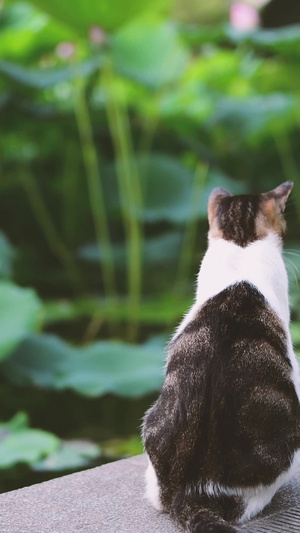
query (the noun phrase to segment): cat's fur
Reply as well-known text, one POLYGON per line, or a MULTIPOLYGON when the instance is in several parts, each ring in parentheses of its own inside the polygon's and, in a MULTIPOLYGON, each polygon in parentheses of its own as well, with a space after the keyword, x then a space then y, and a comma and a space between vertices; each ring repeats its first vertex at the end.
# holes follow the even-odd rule
POLYGON ((180 325, 169 345, 165 380, 158 400, 145 416, 143 427, 143 440, 149 459, 147 474, 147 496, 156 508, 169 512, 177 524, 186 531, 196 533, 235 532, 234 523, 242 523, 261 511, 270 501, 280 486, 291 477, 300 453, 300 393, 298 369, 289 331, 288 281, 281 254, 285 225, 283 214, 287 198, 293 186, 292 182, 286 182, 270 192, 258 195, 233 196, 226 190, 219 188, 212 192, 208 205, 209 225, 208 248, 199 270, 195 303, 180 325))

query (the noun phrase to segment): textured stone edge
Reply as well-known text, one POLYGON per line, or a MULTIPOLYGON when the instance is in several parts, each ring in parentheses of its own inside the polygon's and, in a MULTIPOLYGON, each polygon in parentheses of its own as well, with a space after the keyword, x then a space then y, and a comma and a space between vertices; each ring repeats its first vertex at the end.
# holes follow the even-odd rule
MULTIPOLYGON (((156 512, 144 498, 144 474, 146 467, 146 456, 141 455, 54 479, 45 482, 6 493, 0 495, 0 533, 75 533, 79 531, 86 533, 154 533, 178 533, 178 530, 170 520, 168 514, 156 512)), ((238 529, 242 533, 269 533, 300 532, 300 469, 298 474, 276 494, 272 502, 260 515, 238 529)))

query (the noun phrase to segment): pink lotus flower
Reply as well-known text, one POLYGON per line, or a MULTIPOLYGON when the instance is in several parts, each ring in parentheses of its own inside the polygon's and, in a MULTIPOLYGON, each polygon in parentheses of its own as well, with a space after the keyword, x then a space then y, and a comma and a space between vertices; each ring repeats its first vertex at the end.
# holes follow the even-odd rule
POLYGON ((70 42, 62 42, 56 46, 56 55, 62 59, 69 59, 74 55, 75 51, 76 48, 74 43, 70 42))
POLYGON ((94 25, 89 28, 89 38, 92 43, 99 46, 106 44, 107 40, 107 36, 105 32, 100 26, 94 25))
POLYGON ((231 6, 230 13, 230 19, 231 25, 235 28, 240 31, 251 31, 255 29, 259 26, 260 20, 257 10, 253 7, 245 3, 241 2, 236 2, 231 6))

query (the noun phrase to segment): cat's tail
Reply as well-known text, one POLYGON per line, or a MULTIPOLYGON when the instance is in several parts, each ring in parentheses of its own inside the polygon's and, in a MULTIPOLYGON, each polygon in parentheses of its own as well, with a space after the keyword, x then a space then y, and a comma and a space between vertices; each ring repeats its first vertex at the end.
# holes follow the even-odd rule
POLYGON ((170 514, 173 519, 182 529, 188 533, 237 533, 237 529, 228 522, 236 518, 240 515, 241 505, 240 499, 232 496, 208 497, 204 495, 187 495, 182 493, 178 493, 173 500, 170 510, 170 514))

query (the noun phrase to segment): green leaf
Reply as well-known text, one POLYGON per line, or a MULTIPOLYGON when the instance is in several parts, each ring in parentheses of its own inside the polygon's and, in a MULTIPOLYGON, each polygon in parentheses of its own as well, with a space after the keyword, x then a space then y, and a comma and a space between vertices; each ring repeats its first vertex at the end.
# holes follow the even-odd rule
POLYGON ((101 64, 101 55, 96 55, 85 61, 76 65, 68 66, 70 65, 61 68, 41 69, 28 69, 18 64, 5 61, 0 61, 0 72, 9 78, 23 85, 39 89, 43 89, 55 85, 60 82, 64 81, 68 81, 77 77, 86 77, 100 68, 101 64))
POLYGON ((19 430, 22 430, 27 428, 29 423, 28 419, 28 415, 24 412, 18 412, 10 421, 6 423, 1 423, 0 421, 0 439, 2 440, 4 434, 7 434, 15 432, 19 430))
POLYGON ((144 187, 143 185, 144 197, 143 206, 142 210, 137 213, 138 217, 146 222, 171 221, 177 223, 185 222, 188 218, 191 201, 193 177, 193 173, 179 162, 177 159, 163 155, 157 155, 153 154, 149 159, 141 157, 137 159, 137 165, 139 174, 143 177, 144 187))
POLYGON ((283 257, 288 275, 289 281, 289 287, 293 297, 298 300, 299 298, 299 290, 300 268, 300 251, 298 243, 289 243, 289 248, 284 247, 283 252, 283 257))
POLYGON ((148 160, 141 158, 138 162, 139 170, 142 176, 145 176, 145 190, 143 210, 138 215, 147 222, 154 222, 162 220, 178 223, 183 223, 191 218, 191 212, 192 194, 200 195, 200 201, 197 209, 195 209, 194 215, 198 218, 202 217, 207 218, 207 201, 210 193, 213 188, 219 186, 230 189, 232 193, 243 192, 244 185, 229 178, 219 171, 211 168, 208 173, 206 186, 198 185, 196 191, 193 185, 194 179, 194 174, 180 163, 177 159, 166 156, 158 155, 154 155, 148 160))
MULTIPOLYGON (((128 301, 125 299, 120 301, 117 307, 114 301, 99 299, 88 298, 69 301, 65 300, 58 300, 46 301, 43 308, 44 320, 45 324, 53 324, 53 322, 67 322, 84 317, 89 318, 96 315, 104 321, 112 319, 115 323, 124 323, 128 318, 128 301)), ((176 298, 176 307, 171 294, 165 294, 160 297, 148 299, 144 298, 141 304, 139 316, 139 320, 141 324, 154 326, 157 325, 169 325, 178 321, 192 304, 192 296, 188 297, 176 298)))
POLYGON ((90 464, 91 460, 98 458, 101 454, 101 450, 99 446, 91 442, 80 440, 73 440, 71 441, 62 441, 59 449, 45 458, 31 465, 34 470, 39 471, 56 471, 80 469, 90 464))
MULTIPOLYGON (((145 267, 151 268, 155 265, 163 264, 166 265, 175 260, 178 256, 180 251, 181 235, 179 232, 170 232, 158 236, 149 238, 145 241, 143 249, 143 263, 145 267)), ((83 259, 90 262, 101 262, 103 257, 102 252, 96 244, 82 246, 78 252, 78 256, 83 259)), ((118 268, 123 268, 126 264, 126 245, 122 243, 113 246, 113 250, 115 263, 118 268)))
POLYGON ((76 348, 54 336, 46 335, 36 335, 26 338, 13 355, 3 366, 4 373, 14 382, 21 385, 31 385, 60 390, 71 389, 81 394, 92 397, 110 393, 133 397, 141 396, 159 389, 162 383, 163 341, 149 342, 143 345, 132 345, 119 341, 109 341, 97 342, 86 347, 76 348))
MULTIPOLYGON (((146 222, 155 222, 163 220, 177 222, 182 222, 186 220, 191 198, 191 187, 193 180, 193 174, 176 159, 166 155, 160 155, 152 154, 149 158, 145 157, 137 157, 135 161, 138 172, 142 179, 143 201, 143 208, 135 214, 137 217, 146 222)), ((115 169, 111 164, 105 171, 104 180, 105 192, 108 211, 116 217, 121 215, 121 211, 118 196, 118 188, 115 169)))
POLYGON ((261 139, 262 136, 276 133, 285 132, 290 127, 294 126, 294 117, 298 107, 297 101, 291 95, 279 94, 271 94, 264 96, 256 96, 245 98, 235 99, 227 97, 221 99, 216 104, 214 113, 209 122, 209 126, 213 132, 218 128, 222 128, 227 135, 230 134, 241 141, 246 140, 252 141, 261 139))
POLYGON ((114 37, 112 41, 112 57, 115 70, 120 74, 152 88, 159 88, 166 84, 171 83, 179 79, 187 63, 188 55, 187 51, 181 42, 177 32, 175 26, 170 23, 160 23, 149 21, 141 20, 130 25, 125 28, 114 37))
POLYGON ((257 48, 257 47, 294 58, 299 58, 300 54, 300 25, 298 24, 273 29, 268 29, 258 30, 254 32, 246 33, 238 31, 231 27, 229 27, 225 30, 228 37, 237 44, 242 43, 247 43, 257 48))
POLYGON ((24 289, 16 286, 9 282, 3 281, 0 284, 0 361, 7 357, 16 347, 21 340, 28 335, 29 332, 37 328, 41 320, 41 304, 35 293, 32 289, 24 289))
MULTIPOLYGON (((193 193, 200 197, 200 202, 193 214, 194 218, 207 218, 207 200, 212 188, 219 186, 229 188, 233 194, 245 192, 245 184, 231 179, 215 168, 211 168, 208 173, 207 184, 204 188, 200 183, 194 188, 194 174, 177 159, 167 155, 152 154, 149 158, 141 156, 136 158, 135 163, 142 182, 143 198, 143 206, 141 210, 136 212, 136 216, 145 222, 154 223, 161 221, 166 221, 176 223, 183 223, 191 219, 191 206, 193 193)), ((118 199, 116 174, 113 167, 109 167, 105 173, 105 193, 108 210, 114 217, 120 216, 120 208, 118 199)))
POLYGON ((139 0, 126 0, 125 4, 123 0, 64 0, 63 2, 59 0, 31 0, 31 3, 35 5, 61 22, 74 28, 82 34, 86 34, 90 26, 97 25, 108 31, 115 30, 134 18, 143 15, 159 13, 166 11, 171 3, 170 0, 152 0, 151 2, 146 0, 142 2, 139 0))
POLYGON ((290 330, 292 338, 294 345, 298 346, 299 348, 300 344, 300 324, 299 322, 295 322, 290 324, 290 330))
POLYGON ((182 35, 188 43, 194 46, 203 44, 212 43, 220 46, 227 42, 237 45, 246 45, 253 50, 254 49, 264 50, 289 57, 293 59, 299 58, 300 52, 300 25, 296 24, 272 29, 260 29, 248 32, 240 31, 228 24, 224 24, 219 26, 214 25, 208 26, 183 26, 181 30, 182 35))
POLYGON ((18 413, 9 423, 0 423, 0 469, 9 468, 18 463, 25 463, 30 464, 55 451, 59 448, 60 440, 52 434, 41 430, 28 428, 28 421, 25 413, 18 413))
POLYGON ((2 12, 3 17, 1 23, 0 57, 11 60, 26 60, 30 58, 35 54, 40 55, 41 52, 52 52, 55 46, 63 41, 70 41, 76 39, 76 33, 56 21, 51 20, 47 15, 37 10, 30 4, 23 2, 17 2, 12 5, 7 5, 7 1, 2 12))
POLYGON ((226 35, 226 26, 222 25, 200 25, 202 26, 194 25, 183 25, 181 28, 181 33, 183 37, 190 45, 195 46, 203 44, 211 43, 216 44, 220 44, 227 40, 226 35))

